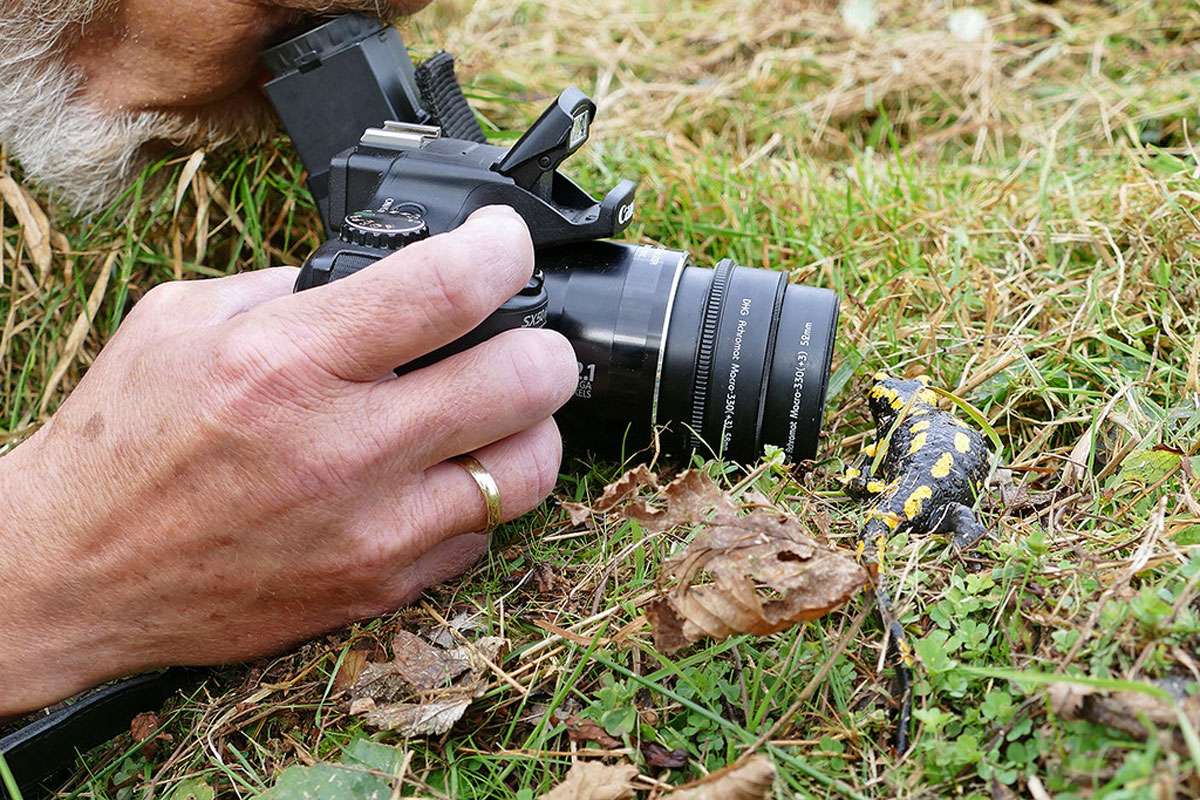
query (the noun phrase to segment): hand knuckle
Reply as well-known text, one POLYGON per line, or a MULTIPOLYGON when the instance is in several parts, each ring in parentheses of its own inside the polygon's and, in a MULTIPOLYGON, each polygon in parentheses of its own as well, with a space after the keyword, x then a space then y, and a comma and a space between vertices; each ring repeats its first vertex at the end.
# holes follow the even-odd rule
POLYGON ((574 349, 567 337, 554 333, 545 337, 548 362, 548 368, 556 382, 560 397, 560 403, 565 402, 573 395, 578 383, 579 373, 579 367, 574 349))
POLYGON ((239 326, 233 326, 218 337, 209 352, 208 378, 218 395, 218 404, 225 413, 259 423, 295 412, 312 410, 322 404, 324 392, 317 391, 306 364, 289 345, 282 346, 272 337, 263 336, 239 326))
POLYGON ((470 279, 470 275, 479 271, 470 268, 470 264, 477 261, 477 256, 455 242, 439 250, 432 258, 425 288, 430 308, 435 314, 447 314, 459 318, 482 318, 489 310, 480 290, 478 282, 470 279))
POLYGON ((549 354, 545 346, 547 337, 527 335, 528 331, 519 331, 507 336, 505 343, 508 369, 511 377, 509 383, 521 410, 527 414, 548 416, 564 401, 561 376, 555 369, 555 355, 549 354))
POLYGON ((533 272, 535 259, 534 248, 529 230, 523 219, 515 214, 493 214, 476 223, 460 229, 459 238, 468 250, 491 274, 504 276, 506 285, 513 289, 530 278, 533 272))
POLYGON ((134 305, 134 312, 138 314, 152 313, 157 314, 162 313, 178 306, 190 289, 185 282, 177 281, 172 281, 155 285, 134 305))
POLYGON ((528 474, 535 477, 536 491, 535 504, 548 496, 557 484, 562 456, 562 440, 556 424, 551 420, 537 428, 526 449, 526 458, 528 466, 528 474))

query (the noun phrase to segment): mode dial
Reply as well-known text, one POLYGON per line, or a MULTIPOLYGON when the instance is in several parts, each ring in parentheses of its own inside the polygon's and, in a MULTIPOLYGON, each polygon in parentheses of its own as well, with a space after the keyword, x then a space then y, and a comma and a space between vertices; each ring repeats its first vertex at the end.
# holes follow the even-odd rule
POLYGON ((429 236, 429 229, 426 221, 422 215, 413 211, 387 211, 363 210, 351 214, 346 217, 341 228, 340 237, 345 242, 382 249, 398 249, 429 236))

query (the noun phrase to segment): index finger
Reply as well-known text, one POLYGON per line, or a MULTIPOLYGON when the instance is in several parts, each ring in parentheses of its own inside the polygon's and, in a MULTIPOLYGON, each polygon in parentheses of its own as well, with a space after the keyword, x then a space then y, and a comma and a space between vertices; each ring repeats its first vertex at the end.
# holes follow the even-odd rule
POLYGON ((369 382, 468 333, 525 285, 534 270, 534 251, 526 223, 516 212, 505 206, 491 206, 475 212, 456 230, 415 243, 345 278, 258 306, 252 313, 259 316, 265 331, 286 337, 326 371, 346 381, 369 382))

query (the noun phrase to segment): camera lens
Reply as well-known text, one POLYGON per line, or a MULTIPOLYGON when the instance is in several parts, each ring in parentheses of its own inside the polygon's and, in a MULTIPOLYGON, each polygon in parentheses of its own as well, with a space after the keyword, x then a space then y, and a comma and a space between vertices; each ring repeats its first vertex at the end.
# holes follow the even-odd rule
POLYGON ((756 461, 767 444, 780 447, 791 461, 813 458, 816 452, 838 314, 838 297, 827 290, 790 285, 780 272, 743 267, 726 260, 712 270, 691 265, 684 253, 598 241, 538 254, 538 264, 545 272, 550 302, 548 324, 570 338, 578 356, 580 379, 575 398, 560 417, 567 436, 598 443, 629 430, 628 444, 640 448, 654 427, 666 425, 676 441, 740 462, 756 461))

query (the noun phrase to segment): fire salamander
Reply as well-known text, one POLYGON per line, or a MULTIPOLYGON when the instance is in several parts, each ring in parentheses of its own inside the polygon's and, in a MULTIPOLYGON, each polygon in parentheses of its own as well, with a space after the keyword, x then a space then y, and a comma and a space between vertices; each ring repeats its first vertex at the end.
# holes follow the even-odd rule
POLYGON ((972 508, 987 475, 991 453, 982 434, 949 412, 936 408, 937 396, 924 376, 911 380, 894 378, 882 372, 876 374, 867 396, 876 428, 876 440, 865 447, 855 464, 846 470, 844 479, 847 494, 872 500, 861 535, 867 547, 876 547, 896 532, 907 531, 951 534, 956 549, 965 550, 977 543, 987 531, 972 508))
MULTIPOLYGON (((877 574, 882 571, 883 545, 892 534, 905 531, 951 534, 953 543, 960 552, 976 544, 987 531, 972 508, 989 470, 990 452, 982 434, 952 414, 936 407, 937 396, 924 376, 913 380, 898 379, 879 371, 867 393, 876 428, 876 440, 866 446, 853 466, 846 469, 844 481, 847 494, 872 499, 860 537, 860 552, 877 574)), ((878 607, 891 641, 889 651, 898 654, 895 689, 899 697, 895 745, 899 754, 907 751, 912 703, 912 651, 903 628, 892 611, 891 597, 877 578, 874 588, 878 607)))

